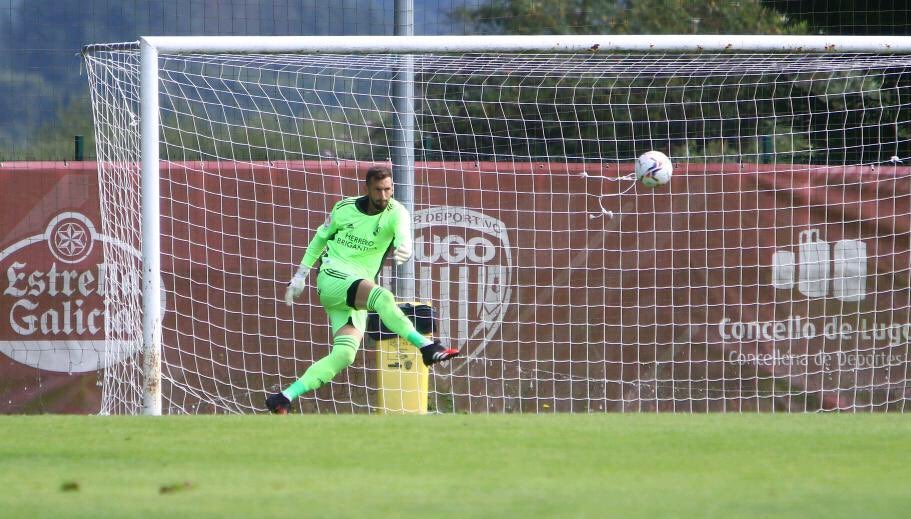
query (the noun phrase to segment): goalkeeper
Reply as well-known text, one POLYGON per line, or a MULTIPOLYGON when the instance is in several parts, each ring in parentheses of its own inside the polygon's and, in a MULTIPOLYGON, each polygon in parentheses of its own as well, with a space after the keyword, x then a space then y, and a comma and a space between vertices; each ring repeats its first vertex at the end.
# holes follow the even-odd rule
POLYGON ((407 340, 420 350, 424 364, 428 366, 458 355, 458 350, 446 347, 421 335, 399 308, 392 293, 374 282, 390 249, 397 265, 408 261, 412 253, 412 238, 410 216, 405 208, 392 198, 393 186, 391 169, 384 166, 373 166, 366 173, 366 196, 343 199, 336 203, 325 223, 318 228, 285 292, 285 301, 290 307, 303 290, 310 270, 319 258, 321 263, 316 281, 317 294, 328 315, 333 335, 332 352, 310 366, 300 378, 283 391, 267 396, 266 405, 272 413, 287 414, 292 400, 327 383, 353 362, 366 327, 367 311, 375 311, 387 328, 407 340))

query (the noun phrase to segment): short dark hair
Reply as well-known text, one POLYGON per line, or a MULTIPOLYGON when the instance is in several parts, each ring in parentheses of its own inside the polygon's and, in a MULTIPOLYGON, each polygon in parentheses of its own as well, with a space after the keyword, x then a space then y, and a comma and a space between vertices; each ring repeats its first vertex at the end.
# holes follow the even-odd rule
POLYGON ((380 165, 369 167, 366 174, 365 181, 368 185, 374 180, 380 180, 392 177, 392 171, 388 166, 380 165))

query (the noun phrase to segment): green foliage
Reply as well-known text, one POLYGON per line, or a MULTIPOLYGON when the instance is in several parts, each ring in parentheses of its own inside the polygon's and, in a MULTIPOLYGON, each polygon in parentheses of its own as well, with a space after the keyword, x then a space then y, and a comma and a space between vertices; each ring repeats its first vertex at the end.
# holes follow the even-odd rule
MULTIPOLYGON (((425 154, 435 158, 487 160, 629 160, 650 148, 668 150, 672 156, 689 160, 761 162, 773 159, 764 155, 769 149, 777 162, 846 164, 880 162, 894 155, 908 156, 908 128, 900 122, 911 116, 901 102, 908 94, 900 75, 845 73, 784 74, 770 69, 763 74, 690 76, 681 69, 652 72, 669 64, 649 66, 640 63, 644 56, 627 56, 627 72, 600 72, 550 77, 513 75, 479 76, 446 74, 447 84, 435 77, 420 78, 425 87, 419 122, 430 148, 425 154)), ((563 63, 564 68, 597 70, 598 55, 563 63)))
MULTIPOLYGON (((54 113, 53 120, 38 124, 34 130, 20 139, 13 140, 9 135, 0 134, 0 160, 72 160, 74 156, 74 136, 82 135, 84 139, 84 158, 91 161, 95 156, 95 142, 92 121, 92 112, 88 99, 76 98, 66 102, 60 102, 54 113)), ((28 111, 30 107, 26 106, 23 110, 28 111)))
MULTIPOLYGON (((308 0, 231 2, 221 9, 211 0, 183 0, 179 2, 152 0, 15 0, 6 2, 0 12, 0 160, 64 160, 72 157, 72 132, 84 128, 85 123, 72 120, 57 123, 60 117, 72 118, 67 107, 81 103, 88 107, 88 87, 84 73, 80 74, 79 48, 90 43, 134 41, 143 35, 227 35, 374 34, 391 29, 391 10, 368 8, 359 0, 341 0, 333 2, 315 2, 308 0)), ((85 152, 94 154, 94 148, 87 145, 85 152)), ((88 121, 92 114, 87 110, 84 115, 88 121)))
POLYGON ((689 0, 635 0, 630 2, 630 8, 616 28, 618 33, 637 34, 684 34, 689 33, 712 34, 803 34, 807 32, 807 22, 793 21, 772 9, 763 6, 759 0, 707 0, 703 2, 693 2, 689 0))
MULTIPOLYGON (((901 104, 907 89, 899 74, 872 71, 784 73, 770 66, 763 72, 725 74, 731 55, 687 56, 683 65, 646 55, 553 56, 542 64, 541 57, 517 58, 490 74, 475 74, 476 67, 450 63, 417 72, 417 160, 570 161, 628 161, 648 149, 662 149, 679 160, 842 164, 883 162, 893 155, 908 156, 908 129, 899 122, 911 116, 901 104), (533 75, 515 71, 535 66, 533 75), (708 67, 721 72, 704 74, 708 67), (704 72, 691 74, 700 65, 704 72)), ((164 110, 162 156, 171 160, 298 160, 328 157, 361 160, 386 160, 393 126, 387 81, 372 81, 375 92, 364 91, 355 81, 343 79, 352 72, 326 70, 327 75, 297 77, 297 91, 282 90, 295 78, 267 78, 262 70, 249 82, 249 71, 223 75, 219 93, 202 90, 197 99, 168 98, 174 105, 164 110)))
POLYGON ((744 0, 733 2, 726 0, 707 0, 703 2, 687 0, 577 0, 554 2, 546 0, 491 0, 474 9, 466 7, 454 11, 453 16, 457 19, 471 24, 478 32, 500 34, 684 34, 689 33, 712 34, 801 34, 807 32, 807 22, 792 21, 774 10, 764 6, 759 0, 744 0))
MULTIPOLYGON (((563 159, 573 161, 613 159, 630 160, 645 150, 658 147, 681 159, 718 161, 723 160, 767 161, 764 151, 771 149, 776 161, 838 164, 880 162, 894 155, 909 156, 909 130, 899 123, 911 116, 901 104, 908 93, 900 74, 873 70, 845 73, 785 74, 771 66, 761 73, 726 75, 723 58, 705 55, 698 59, 718 61, 717 76, 691 75, 693 56, 684 57, 680 64, 658 63, 642 55, 643 65, 633 66, 637 56, 627 57, 628 66, 620 73, 579 72, 566 77, 522 78, 519 74, 480 78, 468 75, 450 79, 456 84, 442 87, 429 77, 420 121, 433 156, 456 158, 455 149, 481 160, 563 159)), ((809 30, 806 22, 792 20, 757 0, 692 2, 688 0, 579 0, 568 2, 548 2, 537 0, 492 0, 477 8, 458 10, 455 16, 473 25, 477 31, 508 34, 573 33, 642 34, 678 33, 743 34, 803 34, 809 30)), ((588 70, 584 58, 576 58, 575 70, 588 70)))
MULTIPOLYGON (((911 156, 909 130, 901 123, 911 116, 903 105, 909 87, 901 71, 858 70, 801 74, 763 65, 761 55, 743 66, 751 72, 729 71, 731 54, 670 55, 662 62, 657 55, 613 55, 603 52, 591 55, 554 58, 549 63, 500 60, 497 73, 477 72, 471 61, 435 71, 418 67, 417 85, 418 160, 484 160, 629 161, 647 149, 658 148, 681 160, 848 164, 881 162, 894 155, 911 156), (715 67, 713 75, 691 73, 698 62, 715 67), (616 62, 610 68, 602 65, 603 58, 616 62)), ((392 121, 389 86, 392 70, 346 69, 335 64, 320 70, 293 71, 285 67, 246 69, 233 63, 215 62, 206 65, 178 64, 193 70, 170 72, 185 84, 167 98, 176 105, 164 110, 162 156, 174 160, 296 160, 319 157, 373 160, 388 158, 392 121), (217 86, 206 85, 207 77, 218 77, 217 86)), ((493 0, 472 10, 464 9, 456 14, 482 32, 535 33, 559 32, 638 33, 685 32, 786 34, 807 32, 806 22, 794 22, 757 0, 696 2, 681 0, 580 0, 572 2, 493 0)))
POLYGON ((283 114, 272 111, 245 111, 244 117, 215 114, 216 118, 207 118, 210 114, 203 113, 200 104, 188 104, 176 115, 172 111, 162 117, 161 158, 169 160, 289 161, 313 159, 318 157, 363 160, 385 159, 384 152, 387 148, 385 125, 366 119, 361 112, 337 107, 331 108, 315 105, 307 108, 306 113, 283 114))
POLYGON ((859 35, 911 35, 911 10, 907 1, 883 0, 846 1, 820 0, 763 0, 763 4, 795 18, 805 21, 813 28, 813 32, 824 34, 859 35))
POLYGON ((40 75, 26 72, 22 73, 0 70, 0 121, 7 120, 15 123, 0 125, 0 160, 10 160, 15 159, 23 152, 24 142, 27 136, 26 128, 35 127, 40 123, 40 113, 33 101, 51 94, 53 88, 40 75))

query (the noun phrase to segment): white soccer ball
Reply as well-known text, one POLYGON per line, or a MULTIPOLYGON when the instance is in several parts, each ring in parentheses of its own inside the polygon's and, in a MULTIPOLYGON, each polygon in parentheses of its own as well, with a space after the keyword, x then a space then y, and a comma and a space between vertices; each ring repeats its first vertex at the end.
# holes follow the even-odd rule
POLYGON ((673 166, 669 158, 663 152, 653 150, 644 153, 636 160, 635 167, 636 179, 646 187, 652 188, 669 183, 673 172, 673 166))

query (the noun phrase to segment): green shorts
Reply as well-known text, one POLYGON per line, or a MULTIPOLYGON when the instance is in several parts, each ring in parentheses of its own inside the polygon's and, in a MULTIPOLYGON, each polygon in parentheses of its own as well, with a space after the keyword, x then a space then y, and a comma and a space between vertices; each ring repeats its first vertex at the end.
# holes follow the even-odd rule
POLYGON ((318 274, 316 286, 319 299, 329 318, 333 336, 337 333, 340 328, 347 324, 351 324, 362 333, 366 331, 367 311, 355 309, 348 304, 348 293, 351 285, 364 278, 355 276, 331 269, 321 269, 318 274))

